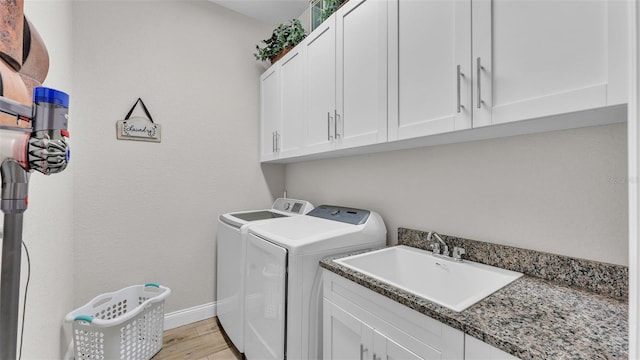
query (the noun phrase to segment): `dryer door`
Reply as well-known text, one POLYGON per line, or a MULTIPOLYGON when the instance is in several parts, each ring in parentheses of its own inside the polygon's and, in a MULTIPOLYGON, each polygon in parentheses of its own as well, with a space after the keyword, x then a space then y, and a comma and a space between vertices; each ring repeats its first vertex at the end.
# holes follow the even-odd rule
POLYGON ((287 250, 249 233, 247 245, 246 298, 245 357, 250 360, 259 359, 268 359, 281 360, 285 357, 286 317, 287 275, 287 250))

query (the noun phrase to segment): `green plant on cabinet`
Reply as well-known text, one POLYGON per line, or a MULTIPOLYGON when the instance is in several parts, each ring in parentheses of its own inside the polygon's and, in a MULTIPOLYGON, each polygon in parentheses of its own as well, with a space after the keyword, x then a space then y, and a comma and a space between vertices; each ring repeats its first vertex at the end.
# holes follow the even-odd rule
POLYGON ((349 0, 325 0, 324 2, 324 6, 322 14, 322 21, 326 20, 328 18, 344 3, 349 0))
POLYGON ((287 51, 302 41, 307 36, 301 22, 297 19, 293 19, 285 24, 279 24, 273 31, 271 37, 261 41, 266 45, 263 47, 256 45, 257 52, 253 54, 258 61, 264 61, 268 60, 272 63, 278 60, 275 58, 282 52, 287 51))

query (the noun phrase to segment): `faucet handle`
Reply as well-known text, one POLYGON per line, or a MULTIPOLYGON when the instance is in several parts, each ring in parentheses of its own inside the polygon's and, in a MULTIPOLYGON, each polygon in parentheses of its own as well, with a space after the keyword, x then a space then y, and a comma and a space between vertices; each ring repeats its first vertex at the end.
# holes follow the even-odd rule
POLYGON ((446 244, 442 246, 444 247, 443 250, 442 255, 449 257, 450 256, 449 251, 449 249, 447 245, 446 244))
POLYGON ((440 244, 438 243, 431 243, 430 245, 431 249, 434 254, 440 254, 440 244))
POLYGON ((453 252, 453 257, 458 261, 462 261, 462 255, 466 254, 466 252, 464 248, 460 247, 454 247, 453 252))

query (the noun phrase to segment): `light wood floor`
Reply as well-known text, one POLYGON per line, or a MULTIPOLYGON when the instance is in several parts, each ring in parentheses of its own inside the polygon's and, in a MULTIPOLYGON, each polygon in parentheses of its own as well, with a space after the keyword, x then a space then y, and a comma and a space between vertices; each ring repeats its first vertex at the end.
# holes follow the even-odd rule
POLYGON ((153 360, 230 360, 240 360, 241 356, 231 344, 219 326, 216 318, 212 318, 181 327, 165 331, 163 337, 163 348, 157 355, 153 357, 153 360))

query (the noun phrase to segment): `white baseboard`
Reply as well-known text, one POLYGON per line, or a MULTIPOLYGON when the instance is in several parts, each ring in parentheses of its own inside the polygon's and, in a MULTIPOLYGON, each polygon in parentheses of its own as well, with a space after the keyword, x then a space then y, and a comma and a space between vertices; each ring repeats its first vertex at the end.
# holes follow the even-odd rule
POLYGON ((164 330, 168 330, 195 322, 211 318, 216 316, 216 305, 215 301, 210 303, 204 304, 190 308, 176 311, 174 312, 165 314, 164 326, 164 330))

